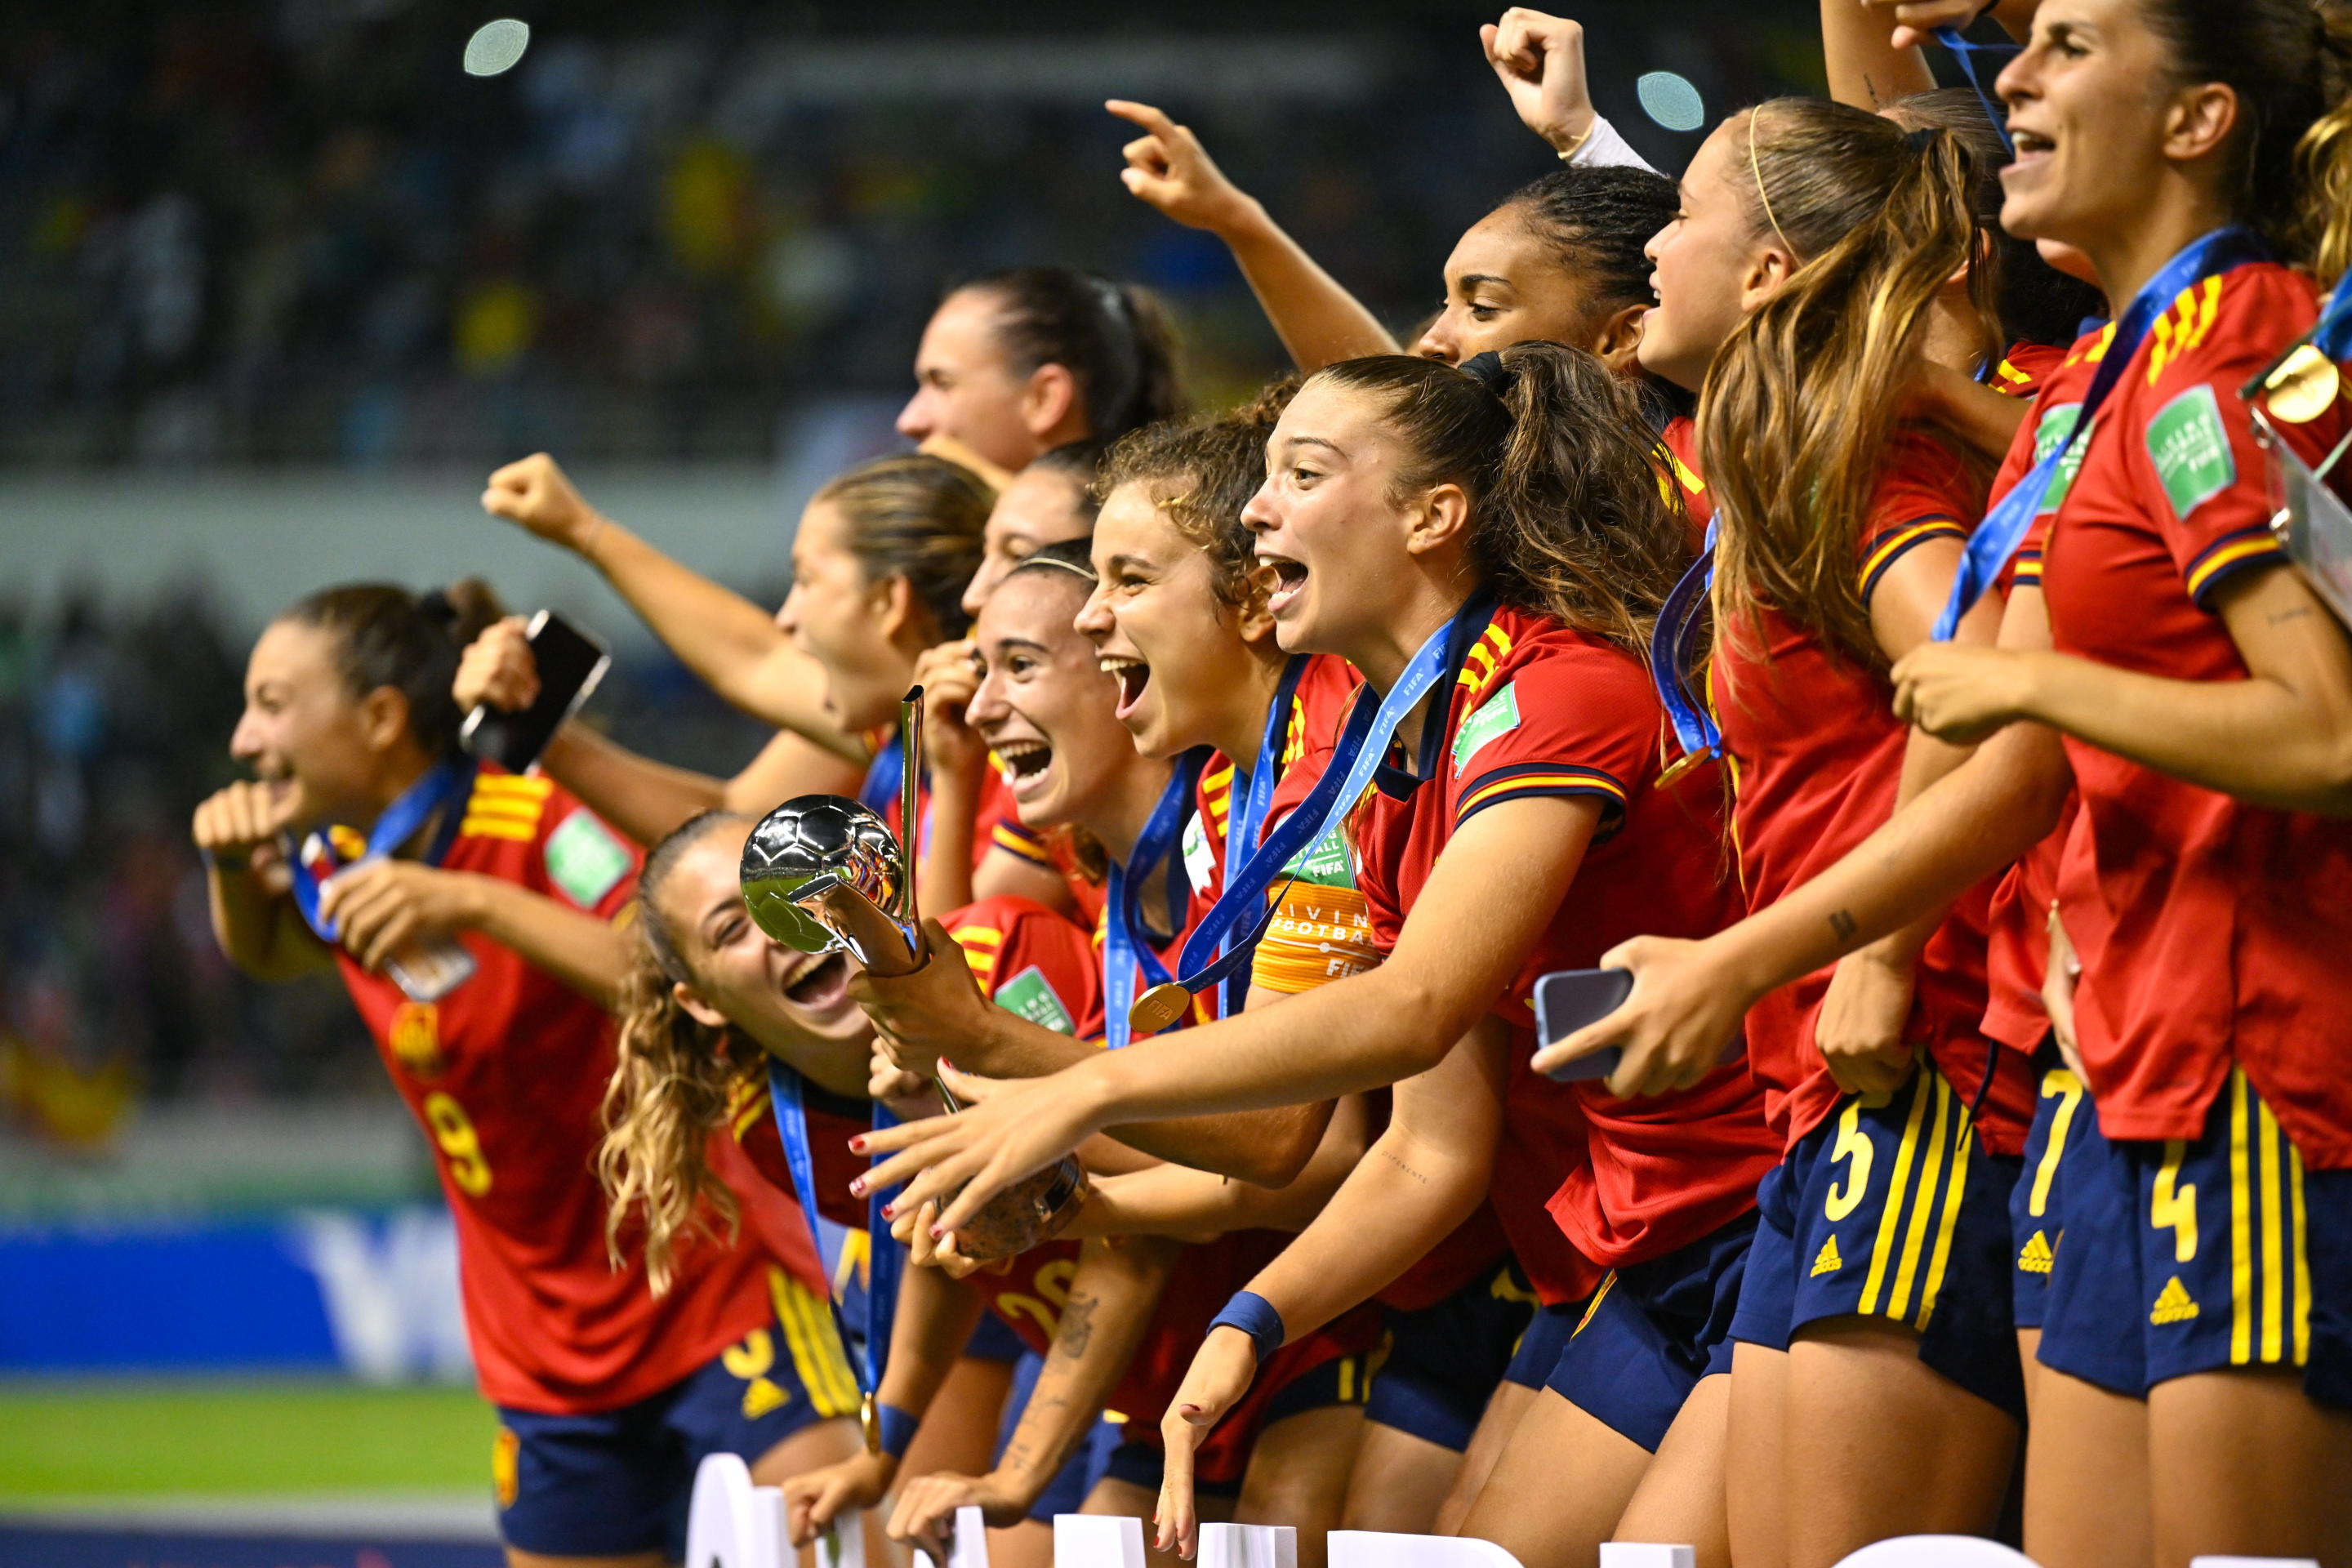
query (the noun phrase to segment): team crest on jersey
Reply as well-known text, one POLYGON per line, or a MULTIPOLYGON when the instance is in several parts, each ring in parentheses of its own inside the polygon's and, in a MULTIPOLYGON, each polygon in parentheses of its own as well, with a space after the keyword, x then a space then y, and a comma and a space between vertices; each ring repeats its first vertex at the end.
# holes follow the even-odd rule
POLYGON ((2177 519, 2185 521, 2198 508, 2231 487, 2237 477, 2234 458, 2212 388, 2201 383, 2177 396, 2151 419, 2146 432, 2146 446, 2177 519))
POLYGON ((1075 1020, 1039 967, 1033 965, 1018 973, 997 989, 994 997, 996 1005, 1024 1018, 1065 1036, 1075 1034, 1075 1020))
POLYGON ((440 1076, 447 1065, 447 1058, 441 1046, 438 1032, 437 1006, 430 1003, 404 1002, 394 1012, 387 1033, 392 1054, 413 1077, 428 1079, 440 1076))
POLYGON ((1516 697, 1515 683, 1507 682, 1463 722, 1457 732, 1453 750, 1454 771, 1458 778, 1465 770, 1470 760, 1490 742, 1517 728, 1522 719, 1516 697))
POLYGON ((585 810, 575 810, 546 838, 545 858, 550 879, 581 909, 593 909, 629 870, 630 856, 595 817, 585 810))

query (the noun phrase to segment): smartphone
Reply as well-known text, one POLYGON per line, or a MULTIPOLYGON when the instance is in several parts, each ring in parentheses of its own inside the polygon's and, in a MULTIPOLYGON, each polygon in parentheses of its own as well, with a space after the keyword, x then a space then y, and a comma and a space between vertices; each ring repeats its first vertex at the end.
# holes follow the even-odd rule
MULTIPOLYGON (((1534 997, 1538 1048, 1547 1048, 1619 1008, 1633 988, 1633 973, 1622 968, 1555 972, 1542 976, 1537 983, 1534 997)), ((1545 1075, 1559 1082, 1575 1082, 1602 1079, 1615 1070, 1622 1052, 1613 1046, 1578 1059, 1545 1075)))
POLYGON ((467 715, 460 732, 460 742, 474 755, 494 762, 518 774, 532 767, 557 729, 578 710, 598 684, 611 663, 604 643, 556 613, 541 609, 530 620, 526 633, 540 679, 539 696, 527 709, 511 712, 478 705, 467 715))

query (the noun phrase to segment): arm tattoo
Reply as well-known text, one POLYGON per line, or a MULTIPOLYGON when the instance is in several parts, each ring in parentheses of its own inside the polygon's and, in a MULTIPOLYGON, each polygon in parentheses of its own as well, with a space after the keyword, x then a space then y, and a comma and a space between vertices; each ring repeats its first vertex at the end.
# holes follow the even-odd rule
POLYGON ((2267 618, 2267 625, 2275 626, 2296 619, 2309 616, 2312 613, 2310 606, 2302 606, 2270 614, 2267 618))
POLYGON ((1429 1178, 1413 1168, 1392 1152, 1381 1146, 1378 1151, 1384 1159, 1401 1172, 1424 1186, 1429 1185, 1429 1178))
POLYGON ((1842 910, 1831 913, 1829 922, 1833 931, 1841 941, 1850 941, 1857 931, 1857 923, 1848 911, 1842 910))
POLYGON ((1083 1358, 1090 1343, 1093 1325, 1091 1320, 1097 1302, 1091 1297, 1072 1297, 1062 1313, 1057 1337, 1059 1348, 1073 1359, 1083 1358))

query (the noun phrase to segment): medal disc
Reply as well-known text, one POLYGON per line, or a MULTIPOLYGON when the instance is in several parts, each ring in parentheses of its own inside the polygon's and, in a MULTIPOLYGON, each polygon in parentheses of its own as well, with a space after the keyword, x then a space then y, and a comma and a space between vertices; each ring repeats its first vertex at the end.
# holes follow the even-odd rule
POLYGON ((2293 424, 2307 423, 2327 410, 2337 399, 2341 375, 2336 363, 2314 345, 2306 343, 2297 348, 2264 384, 2264 405, 2273 417, 2293 424))
POLYGON ((1170 982, 1154 985, 1141 994, 1130 1007, 1129 1016, 1130 1029, 1139 1037, 1157 1033, 1172 1026, 1183 1017, 1192 1002, 1192 994, 1181 984, 1170 982))

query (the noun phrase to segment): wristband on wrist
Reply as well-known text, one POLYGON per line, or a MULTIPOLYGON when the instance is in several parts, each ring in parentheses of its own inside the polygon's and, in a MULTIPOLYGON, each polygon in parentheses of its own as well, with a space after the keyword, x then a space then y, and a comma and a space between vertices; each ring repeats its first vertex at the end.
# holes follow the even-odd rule
POLYGON ((913 1441, 920 1424, 920 1416, 901 1407, 887 1404, 877 1405, 879 1451, 896 1460, 903 1459, 913 1441))
POLYGON ((1244 1333, 1254 1344, 1256 1359, 1262 1364, 1283 1346, 1287 1331, 1276 1309, 1263 1297, 1244 1289, 1235 1294, 1212 1321, 1210 1327, 1229 1326, 1244 1333))
POLYGON ((1561 162, 1570 162, 1593 137, 1601 123, 1597 112, 1592 122, 1583 133, 1578 137, 1566 148, 1558 150, 1558 156, 1561 162))

